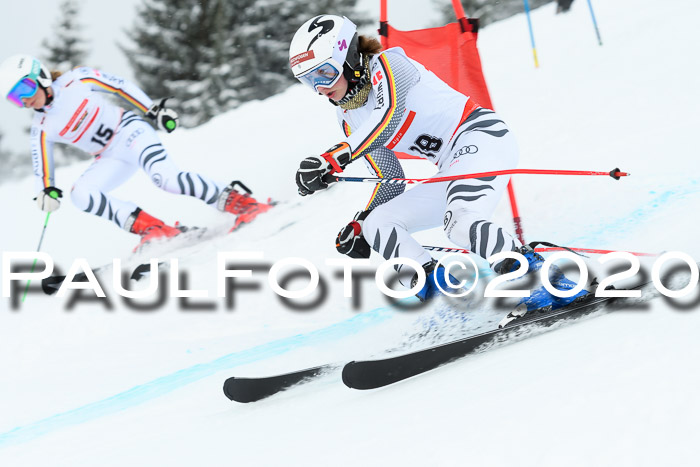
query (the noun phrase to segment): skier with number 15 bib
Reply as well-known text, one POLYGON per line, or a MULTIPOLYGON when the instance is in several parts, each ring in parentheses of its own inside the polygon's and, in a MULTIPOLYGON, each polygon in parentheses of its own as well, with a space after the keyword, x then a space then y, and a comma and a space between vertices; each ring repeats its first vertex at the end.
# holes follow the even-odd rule
POLYGON ((53 158, 53 143, 61 143, 73 146, 95 157, 94 161, 72 186, 70 197, 75 206, 84 211, 112 222, 122 229, 140 236, 140 246, 155 239, 174 237, 185 229, 171 226, 142 210, 133 202, 113 197, 110 192, 124 183, 140 168, 158 188, 171 193, 192 196, 217 209, 237 216, 236 224, 248 221, 271 206, 256 201, 245 186, 238 182, 223 184, 201 174, 179 170, 169 156, 152 126, 144 120, 139 112, 124 109, 105 99, 104 93, 116 95, 155 122, 158 128, 169 133, 178 127, 178 114, 165 106, 165 99, 156 104, 136 85, 116 76, 88 67, 80 67, 66 73, 51 72, 36 58, 26 55, 16 55, 0 63, 0 94, 17 107, 34 109, 35 113, 31 129, 31 149, 37 192, 36 200, 40 209, 49 212, 59 209, 62 190, 56 187, 53 158), (236 186, 242 187, 244 192, 236 191, 236 186))
MULTIPOLYGON (((362 158, 376 177, 403 178, 403 172, 394 150, 427 159, 439 168, 434 177, 440 177, 512 169, 517 165, 518 151, 514 137, 508 127, 494 111, 480 106, 474 99, 453 89, 418 62, 408 57, 400 47, 383 50, 376 39, 358 35, 355 25, 348 18, 332 15, 320 15, 309 20, 298 29, 290 44, 290 66, 294 76, 316 93, 326 97, 337 108, 336 114, 347 138, 320 155, 308 157, 302 161, 295 177, 300 195, 309 195, 326 188, 348 164, 362 158)), ((427 281, 417 295, 422 300, 427 300, 450 288, 445 272, 410 233, 441 226, 452 242, 484 258, 505 251, 518 251, 527 259, 530 272, 539 271, 544 259, 530 246, 524 246, 503 227, 489 220, 510 178, 504 175, 479 178, 422 184, 404 192, 403 185, 378 184, 367 207, 340 231, 336 240, 337 251, 355 258, 368 258, 372 248, 386 259, 400 257, 412 259, 423 266, 427 281)), ((588 292, 582 291, 569 298, 555 297, 540 287, 519 303, 517 310, 524 313, 561 307, 585 296, 588 292)), ((505 259, 491 266, 498 273, 511 272, 519 266, 517 260, 505 259)), ((553 267, 557 272, 550 282, 559 289, 571 289, 576 285, 553 267)), ((418 279, 415 274, 412 281, 403 284, 412 287, 418 279)))

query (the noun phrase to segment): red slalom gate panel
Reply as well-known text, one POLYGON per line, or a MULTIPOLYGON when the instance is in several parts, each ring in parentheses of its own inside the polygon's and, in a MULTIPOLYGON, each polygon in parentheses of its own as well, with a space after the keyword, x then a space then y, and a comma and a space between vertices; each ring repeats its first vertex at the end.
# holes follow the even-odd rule
MULTIPOLYGON (((379 31, 384 48, 397 47, 403 48, 407 55, 421 63, 453 88, 470 97, 481 106, 494 110, 483 73, 480 58, 477 47, 478 19, 468 19, 459 0, 451 0, 457 21, 441 27, 410 31, 402 31, 394 28, 388 24, 387 0, 380 0, 380 27, 379 31)), ((508 193, 517 237, 525 245, 524 236, 513 185, 511 180, 508 185, 508 193)), ((417 157, 397 152, 398 158, 409 159, 417 159, 417 157)))
POLYGON ((451 23, 442 27, 411 31, 399 31, 386 23, 387 36, 383 36, 385 48, 394 47, 402 47, 408 56, 418 61, 452 87, 464 94, 470 96, 482 107, 493 109, 491 100, 482 71, 481 62, 476 45, 477 39, 477 33, 471 30, 477 28, 475 20, 467 20, 463 22, 451 23), (469 29, 462 33, 463 24, 469 29))

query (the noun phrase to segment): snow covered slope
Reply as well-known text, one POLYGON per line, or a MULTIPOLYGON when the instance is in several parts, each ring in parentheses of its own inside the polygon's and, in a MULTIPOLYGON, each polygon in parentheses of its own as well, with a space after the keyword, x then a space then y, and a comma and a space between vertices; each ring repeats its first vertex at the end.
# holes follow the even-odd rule
MULTIPOLYGON (((346 389, 336 374, 253 405, 234 405, 222 395, 221 385, 228 376, 276 373, 321 363, 368 357, 400 345, 424 312, 396 312, 369 281, 364 282, 359 310, 343 297, 342 282, 324 260, 336 256, 333 241, 337 232, 366 201, 370 187, 359 184, 339 185, 314 197, 298 198, 292 176, 301 158, 324 150, 342 137, 329 104, 296 85, 284 93, 261 102, 252 102, 195 130, 180 130, 162 138, 180 166, 218 176, 223 181, 240 178, 260 196, 280 200, 282 204, 233 235, 176 251, 190 290, 206 290, 210 297, 181 301, 171 298, 139 311, 115 294, 110 273, 99 276, 109 300, 69 300, 32 293, 17 310, 7 298, 0 301, 0 466, 244 465, 635 465, 691 465, 696 454, 693 441, 700 433, 700 405, 697 401, 700 318, 699 290, 678 305, 658 298, 642 307, 590 319, 535 338, 467 358, 417 378, 369 393, 346 389), (283 305, 270 289, 264 272, 252 274, 260 290, 236 290, 232 308, 216 296, 216 254, 227 251, 261 251, 269 264, 287 257, 305 257, 317 266, 329 289, 323 303, 303 312, 283 305)), ((479 37, 484 70, 497 111, 508 121, 520 142, 522 168, 609 170, 618 166, 634 175, 628 179, 518 176, 514 179, 527 237, 581 247, 656 252, 676 250, 700 259, 696 233, 700 191, 695 133, 699 124, 697 78, 700 66, 696 51, 700 36, 694 22, 700 7, 689 0, 670 0, 661 8, 652 0, 593 2, 605 46, 597 46, 586 2, 578 0, 568 15, 555 15, 553 4, 532 12, 541 69, 534 69, 523 15, 487 27, 479 37)), ((64 271, 78 257, 95 266, 129 254, 134 238, 65 204, 51 217, 43 247, 64 271)), ((31 179, 0 185, 2 252, 35 250, 44 217, 34 206, 31 179)), ((163 194, 140 174, 117 192, 170 222, 216 227, 226 219, 194 200, 163 194)), ((65 189, 88 166, 88 162, 58 171, 58 185, 65 189)), ((407 164, 409 176, 429 176, 434 168, 420 161, 407 164)), ((426 244, 448 245, 440 229, 417 235, 426 244)), ((500 222, 509 224, 509 210, 505 199, 496 214, 500 222)), ((469 324, 485 317, 467 314, 469 324)), ((602 270, 591 258, 591 269, 602 270)))

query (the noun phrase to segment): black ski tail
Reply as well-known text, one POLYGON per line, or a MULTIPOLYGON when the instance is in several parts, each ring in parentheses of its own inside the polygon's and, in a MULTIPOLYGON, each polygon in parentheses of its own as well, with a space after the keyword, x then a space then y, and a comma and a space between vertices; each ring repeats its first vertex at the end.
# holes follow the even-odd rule
POLYGON ((251 378, 232 377, 227 379, 224 383, 223 390, 226 397, 233 401, 244 403, 253 402, 264 399, 293 386, 309 381, 326 373, 338 367, 334 365, 321 365, 314 367, 284 374, 267 377, 251 378))
POLYGON ((59 289, 64 281, 66 276, 62 275, 53 275, 55 276, 50 276, 46 278, 42 279, 41 286, 44 293, 48 295, 52 295, 56 293, 59 289))
MULTIPOLYGON (((527 336, 524 332, 532 326, 546 328, 563 321, 581 317, 595 312, 615 301, 617 297, 595 297, 591 295, 587 300, 544 313, 529 313, 503 327, 458 340, 397 356, 374 360, 354 361, 345 365, 342 371, 342 379, 346 386, 355 389, 373 389, 389 385, 426 372, 470 354, 478 352, 486 345, 504 342, 518 341, 520 335, 527 336)), ((645 283, 627 290, 643 289, 651 283, 645 283)))
MULTIPOLYGON (((58 291, 65 280, 66 276, 64 275, 53 275, 42 279, 41 285, 43 292, 48 295, 53 295, 58 291)), ((130 280, 138 281, 149 274, 150 270, 150 263, 143 263, 134 268, 130 276, 130 280)), ((75 282, 87 282, 87 277, 85 273, 80 273, 75 275, 72 281, 75 282)), ((93 269, 93 273, 97 273, 105 269, 108 266, 103 266, 93 269)), ((159 268, 167 263, 161 262, 158 265, 159 268)))

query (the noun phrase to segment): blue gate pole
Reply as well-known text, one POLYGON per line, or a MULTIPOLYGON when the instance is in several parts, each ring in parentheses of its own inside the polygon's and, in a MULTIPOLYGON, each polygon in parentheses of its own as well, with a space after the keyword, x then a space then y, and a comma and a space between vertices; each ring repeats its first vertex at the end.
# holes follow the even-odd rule
POLYGON ((594 26, 599 45, 601 46, 603 45, 599 30, 594 12, 592 5, 591 0, 588 0, 588 4, 591 16, 594 26))
POLYGON ((536 69, 539 66, 538 61, 535 43, 534 35, 531 21, 530 16, 530 9, 528 0, 523 0, 524 4, 524 7, 527 19, 529 30, 532 47, 534 60, 536 69))

